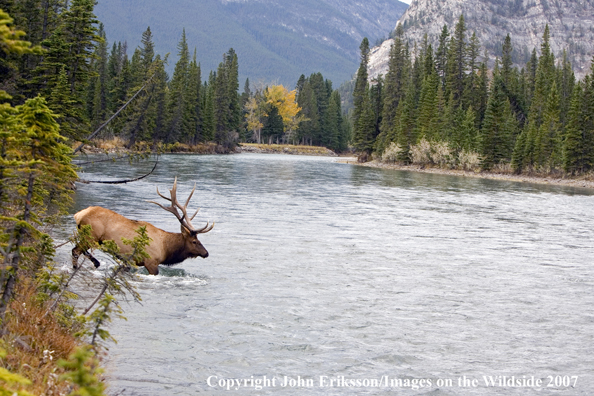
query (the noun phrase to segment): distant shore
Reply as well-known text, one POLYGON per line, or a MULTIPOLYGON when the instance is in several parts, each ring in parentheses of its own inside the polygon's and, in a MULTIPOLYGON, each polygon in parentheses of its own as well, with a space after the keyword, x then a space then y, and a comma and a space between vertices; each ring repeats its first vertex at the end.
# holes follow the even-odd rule
POLYGON ((355 157, 341 158, 337 162, 349 164, 377 168, 418 172, 436 174, 499 180, 507 181, 564 186, 594 189, 594 180, 591 175, 579 177, 536 176, 530 175, 522 175, 488 172, 478 172, 461 170, 445 169, 433 167, 424 167, 417 165, 405 165, 384 163, 376 160, 363 163, 359 163, 355 157))
MULTIPOLYGON (((554 185, 594 189, 594 176, 590 174, 578 177, 560 176, 547 176, 489 172, 483 171, 479 172, 415 165, 390 164, 375 160, 363 163, 358 162, 356 156, 340 157, 334 152, 324 147, 281 144, 267 144, 241 143, 234 153, 253 153, 299 155, 339 157, 336 162, 347 164, 377 168, 457 176, 530 183, 554 185)), ((221 154, 216 145, 211 143, 191 146, 180 143, 163 147, 163 153, 210 154, 221 154)), ((97 141, 92 145, 86 145, 84 151, 88 153, 102 153, 109 154, 129 152, 120 138, 106 141, 97 141)), ((149 148, 146 144, 143 148, 149 148)))

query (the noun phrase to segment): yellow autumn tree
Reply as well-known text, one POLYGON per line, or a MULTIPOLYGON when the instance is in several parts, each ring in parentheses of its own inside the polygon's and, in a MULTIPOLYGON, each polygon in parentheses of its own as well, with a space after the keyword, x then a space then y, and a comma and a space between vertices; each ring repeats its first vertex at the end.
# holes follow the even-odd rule
POLYGON ((290 140, 292 136, 297 129, 300 121, 298 114, 301 110, 296 101, 296 90, 289 91, 282 85, 273 85, 266 90, 265 93, 266 102, 271 105, 277 108, 280 116, 282 117, 284 125, 284 131, 287 136, 288 140, 290 140))

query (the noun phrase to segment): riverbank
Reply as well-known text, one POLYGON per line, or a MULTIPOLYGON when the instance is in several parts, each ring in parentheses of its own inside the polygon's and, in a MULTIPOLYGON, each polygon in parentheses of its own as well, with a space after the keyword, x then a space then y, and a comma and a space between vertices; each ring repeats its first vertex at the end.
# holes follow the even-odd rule
MULTIPOLYGON (((326 147, 282 144, 269 144, 241 143, 231 152, 214 143, 201 143, 193 145, 180 143, 166 144, 159 143, 156 147, 152 147, 148 142, 140 142, 135 145, 133 149, 127 148, 124 140, 117 138, 106 140, 96 140, 91 143, 84 146, 81 152, 92 154, 126 154, 132 151, 137 152, 146 152, 155 151, 159 153, 211 154, 256 153, 273 154, 308 155, 313 156, 329 156, 334 157, 339 156, 334 152, 326 147)), ((80 142, 76 142, 73 147, 78 146, 80 142)))
POLYGON ((278 144, 265 144, 241 143, 239 148, 240 152, 251 153, 281 154, 301 155, 324 156, 328 156, 337 157, 338 155, 334 152, 326 147, 298 145, 278 144))
POLYGON ((349 157, 340 160, 337 162, 376 168, 419 172, 437 174, 467 177, 530 183, 555 185, 594 189, 594 176, 590 174, 576 177, 562 176, 542 176, 506 173, 501 173, 480 171, 480 172, 462 170, 448 169, 416 165, 391 164, 375 160, 363 163, 357 162, 357 158, 349 157))

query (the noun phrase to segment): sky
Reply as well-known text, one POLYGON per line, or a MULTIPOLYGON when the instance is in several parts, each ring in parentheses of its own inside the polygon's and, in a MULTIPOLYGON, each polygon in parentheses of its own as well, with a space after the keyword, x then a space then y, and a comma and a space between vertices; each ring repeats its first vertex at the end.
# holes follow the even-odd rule
POLYGON ((400 0, 400 1, 405 3, 410 4, 412 0, 400 0))

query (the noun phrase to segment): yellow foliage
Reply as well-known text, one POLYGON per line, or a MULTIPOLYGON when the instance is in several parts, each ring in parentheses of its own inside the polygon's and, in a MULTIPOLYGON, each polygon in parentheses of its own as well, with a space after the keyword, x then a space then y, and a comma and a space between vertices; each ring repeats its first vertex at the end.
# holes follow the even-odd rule
POLYGON ((268 103, 276 107, 283 120, 286 130, 296 130, 298 123, 297 115, 301 109, 296 102, 296 90, 289 91, 282 85, 275 85, 270 87, 269 87, 265 94, 267 102, 268 103))

